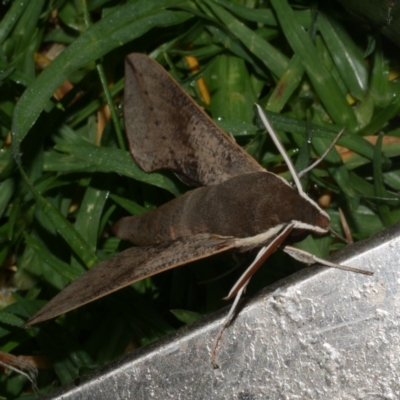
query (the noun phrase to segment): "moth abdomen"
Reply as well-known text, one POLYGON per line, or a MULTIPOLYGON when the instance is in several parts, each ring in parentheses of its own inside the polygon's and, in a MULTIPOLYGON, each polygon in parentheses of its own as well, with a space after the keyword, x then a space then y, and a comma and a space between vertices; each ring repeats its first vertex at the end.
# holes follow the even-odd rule
POLYGON ((265 171, 246 174, 234 177, 218 185, 195 189, 146 214, 124 218, 115 225, 114 231, 117 236, 142 246, 168 242, 184 237, 205 233, 236 238, 250 238, 260 235, 267 238, 269 232, 272 236, 282 227, 294 222, 296 227, 291 241, 295 241, 298 236, 303 236, 317 229, 324 232, 329 222, 312 203, 302 197, 290 186, 280 178, 273 174, 265 171), (276 201, 277 196, 281 201, 276 201))

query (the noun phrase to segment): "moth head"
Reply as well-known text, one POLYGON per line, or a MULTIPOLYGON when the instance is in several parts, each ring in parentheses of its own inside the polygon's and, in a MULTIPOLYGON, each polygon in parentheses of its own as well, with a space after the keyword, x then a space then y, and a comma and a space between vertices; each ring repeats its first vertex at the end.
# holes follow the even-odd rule
POLYGON ((298 211, 299 219, 293 219, 294 227, 288 239, 289 242, 297 242, 302 240, 311 233, 313 234, 322 235, 326 234, 329 230, 330 226, 330 220, 329 215, 316 204, 312 199, 307 196, 299 195, 301 198, 297 204, 302 208, 298 211))

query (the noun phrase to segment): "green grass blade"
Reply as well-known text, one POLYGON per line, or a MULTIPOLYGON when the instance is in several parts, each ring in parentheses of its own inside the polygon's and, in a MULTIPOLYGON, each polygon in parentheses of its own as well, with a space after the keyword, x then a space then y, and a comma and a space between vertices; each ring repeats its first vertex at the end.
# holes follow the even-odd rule
POLYGON ((357 133, 361 136, 366 136, 373 135, 378 132, 382 129, 387 125, 389 120, 395 117, 399 113, 400 109, 400 99, 397 95, 389 105, 375 113, 369 124, 363 128, 357 133))
MULTIPOLYGON (((248 7, 246 7, 228 0, 214 0, 214 2, 221 5, 233 13, 240 18, 245 20, 257 22, 262 23, 269 26, 278 26, 279 24, 275 14, 272 9, 265 9, 259 8, 255 9, 248 7)), ((307 30, 311 23, 311 14, 309 10, 300 10, 295 12, 296 18, 302 26, 303 25, 307 30)))
POLYGON ((55 91, 69 76, 73 72, 106 54, 117 47, 142 35, 155 26, 168 26, 183 22, 190 17, 188 13, 180 12, 164 11, 163 7, 170 7, 178 5, 181 1, 163 0, 152 2, 143 0, 135 3, 121 6, 114 12, 108 15, 84 33, 47 67, 29 87, 19 101, 15 110, 12 129, 15 140, 19 141, 23 139, 55 91))
POLYGON ((295 54, 290 61, 288 66, 285 72, 280 78, 271 95, 268 100, 266 110, 278 113, 282 110, 294 92, 298 87, 303 77, 304 73, 304 68, 299 57, 295 54))
POLYGON ((65 218, 63 214, 48 201, 38 193, 37 189, 31 184, 22 169, 20 171, 24 178, 25 183, 27 184, 36 202, 46 219, 55 230, 68 244, 80 259, 84 262, 86 266, 91 267, 97 264, 98 261, 96 256, 87 243, 72 226, 69 221, 65 218))
MULTIPOLYGON (((99 226, 104 206, 108 196, 108 190, 89 186, 86 190, 84 197, 80 205, 80 208, 78 212, 74 226, 76 230, 86 241, 91 248, 94 253, 97 247, 97 241, 100 233, 99 230, 99 226)), ((93 184, 100 186, 103 186, 100 179, 94 179, 93 184)), ((105 181, 103 177, 101 181, 105 181)))
POLYGON ((362 53, 342 26, 337 22, 323 13, 318 13, 318 26, 327 45, 340 74, 348 89, 353 96, 360 100, 364 98, 368 89, 368 73, 365 61, 362 53))
MULTIPOLYGON (((62 261, 57 257, 53 255, 36 239, 32 236, 25 234, 24 236, 27 243, 43 263, 49 266, 57 274, 61 276, 66 279, 68 283, 72 282, 76 279, 85 271, 82 267, 76 266, 72 266, 62 261)), ((60 286, 59 289, 63 289, 60 286)))
MULTIPOLYGON (((70 124, 70 127, 75 127, 89 116, 93 114, 99 107, 107 101, 105 96, 100 96, 102 97, 97 98, 90 103, 79 111, 73 118, 70 124)), ((123 90, 124 84, 124 78, 122 78, 113 85, 110 89, 110 93, 111 97, 113 97, 123 90)))
MULTIPOLYGON (((339 139, 338 144, 351 150, 373 161, 374 153, 374 147, 367 141, 361 137, 346 130, 342 137, 339 139)), ((298 119, 282 115, 267 111, 266 113, 271 122, 276 129, 304 136, 307 127, 305 122, 297 120, 298 119)), ((310 134, 315 138, 327 139, 332 141, 342 128, 331 124, 323 125, 311 124, 309 128, 310 130, 310 134)))
POLYGON ((148 211, 146 208, 141 206, 135 202, 131 200, 129 200, 125 198, 114 194, 110 194, 110 198, 116 203, 126 210, 129 214, 136 215, 144 213, 148 211))
POLYGON ((216 61, 212 66, 209 76, 211 76, 209 87, 210 92, 213 93, 213 100, 210 107, 212 116, 215 120, 222 120, 227 119, 250 123, 254 117, 254 112, 253 105, 256 100, 256 97, 253 91, 248 72, 244 60, 235 56, 223 54, 219 56, 216 61))
MULTIPOLYGON (((373 167, 374 165, 374 182, 375 194, 378 198, 381 197, 385 197, 386 192, 384 188, 384 183, 382 171, 381 153, 383 134, 379 134, 377 142, 375 148, 375 153, 373 167)), ((378 206, 378 211, 384 226, 389 226, 393 224, 392 219, 390 213, 389 206, 382 201, 378 206)))
POLYGON ((326 109, 334 121, 343 127, 347 127, 353 131, 357 126, 357 121, 354 113, 337 84, 318 57, 316 50, 309 36, 297 21, 293 12, 286 0, 270 0, 273 6, 283 31, 287 39, 293 50, 301 60, 309 78, 322 101, 326 109))
MULTIPOLYGON (((96 60, 96 65, 98 73, 107 102, 111 115, 119 146, 121 149, 125 150, 126 148, 118 117, 115 108, 107 80, 104 68, 100 60, 96 60)), ((83 13, 87 29, 92 25, 89 12, 86 1, 83 1, 83 13)))
MULTIPOLYGON (((113 148, 100 147, 92 145, 82 145, 78 147, 74 145, 66 144, 57 144, 54 149, 68 153, 77 158, 83 161, 85 165, 96 166, 95 170, 103 172, 114 172, 164 189, 177 196, 180 192, 173 180, 159 173, 147 173, 142 171, 134 162, 129 152, 113 148)), ((71 165, 71 170, 68 172, 77 171, 73 168, 74 163, 72 160, 71 165)))
POLYGON ((388 89, 389 84, 388 80, 389 74, 389 63, 384 55, 381 40, 378 35, 376 38, 376 47, 372 57, 373 67, 371 77, 370 89, 370 93, 375 102, 378 107, 385 107, 389 104, 391 100, 388 89))
POLYGON ((241 40, 245 46, 265 64, 276 76, 280 77, 284 72, 288 65, 288 60, 285 56, 256 33, 240 22, 229 13, 221 7, 209 0, 203 0, 211 9, 215 14, 237 38, 241 40))
POLYGON ((14 192, 15 185, 13 179, 7 179, 2 182, 0 182, 0 218, 1 218, 14 192))
POLYGON ((14 1, 11 6, 7 13, 2 19, 0 23, 0 43, 2 43, 7 37, 10 32, 13 28, 15 24, 23 13, 25 9, 29 3, 29 0, 21 0, 17 1, 14 1))

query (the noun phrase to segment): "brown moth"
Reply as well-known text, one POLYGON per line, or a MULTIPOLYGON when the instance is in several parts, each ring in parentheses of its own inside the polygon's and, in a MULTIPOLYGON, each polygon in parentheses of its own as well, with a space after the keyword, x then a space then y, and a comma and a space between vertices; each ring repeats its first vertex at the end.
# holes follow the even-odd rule
MULTIPOLYGON (((161 66, 144 54, 131 54, 126 58, 125 73, 125 123, 130 150, 136 163, 145 171, 149 172, 160 169, 170 169, 188 184, 202 186, 187 193, 146 214, 123 218, 114 226, 114 232, 119 238, 128 240, 138 246, 128 249, 101 263, 85 273, 56 296, 24 325, 28 326, 50 319, 88 303, 140 280, 169 269, 231 249, 245 251, 255 248, 261 248, 257 258, 232 289, 227 298, 237 295, 236 303, 252 275, 265 259, 280 246, 292 256, 305 262, 323 261, 312 255, 295 249, 287 244, 301 240, 311 233, 320 235, 329 232, 329 216, 301 190, 296 191, 282 178, 264 169, 213 122, 209 116, 189 97, 161 66)), ((351 270, 355 269, 324 262, 327 265, 351 270)), ((261 111, 264 123, 269 124, 261 111)))

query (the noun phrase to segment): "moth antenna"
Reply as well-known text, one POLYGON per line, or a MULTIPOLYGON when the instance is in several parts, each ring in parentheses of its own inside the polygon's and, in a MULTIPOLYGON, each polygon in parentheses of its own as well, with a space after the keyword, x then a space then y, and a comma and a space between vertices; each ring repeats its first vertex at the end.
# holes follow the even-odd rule
POLYGON ((216 362, 216 353, 218 346, 220 340, 224 332, 231 322, 234 315, 236 311, 238 303, 248 284, 251 278, 249 278, 237 293, 234 301, 217 335, 212 348, 211 355, 211 362, 214 369, 218 369, 219 365, 216 362))
POLYGON ((352 240, 350 241, 346 238, 342 236, 331 228, 329 226, 329 232, 338 239, 347 244, 350 244, 354 242, 352 240))
POLYGON ((343 128, 336 136, 328 148, 318 160, 317 160, 308 167, 304 169, 297 174, 299 178, 301 178, 308 172, 317 166, 327 155, 333 148, 336 144, 337 142, 344 132, 346 128, 343 128))
POLYGON ((366 275, 373 275, 374 272, 356 268, 346 266, 330 262, 305 251, 288 245, 283 247, 283 251, 285 252, 295 259, 301 262, 309 264, 314 263, 319 263, 326 266, 330 267, 358 273, 366 275))
POLYGON ((271 137, 287 165, 297 188, 299 195, 309 202, 314 206, 324 215, 329 219, 328 214, 318 206, 316 202, 311 199, 304 191, 301 184, 300 180, 297 174, 293 164, 285 149, 281 143, 279 139, 268 120, 265 114, 260 106, 256 104, 260 117, 271 137))
POLYGON ((353 243, 353 239, 351 235, 351 232, 344 214, 340 207, 339 210, 339 212, 340 218, 345 235, 346 238, 349 244, 352 243, 353 243))
POLYGON ((308 199, 307 194, 303 190, 300 181, 293 164, 285 149, 271 125, 264 112, 260 106, 257 103, 256 105, 260 117, 264 125, 271 137, 274 143, 278 149, 280 153, 284 159, 295 183, 298 191, 301 196, 308 199))

